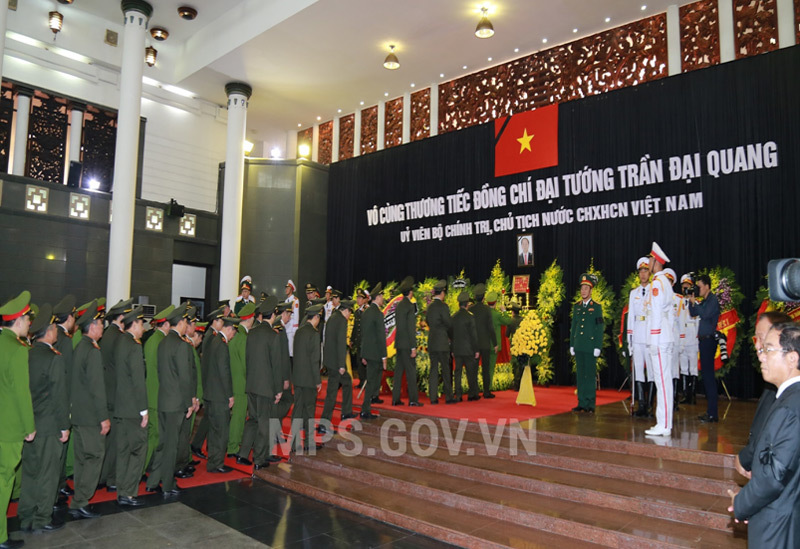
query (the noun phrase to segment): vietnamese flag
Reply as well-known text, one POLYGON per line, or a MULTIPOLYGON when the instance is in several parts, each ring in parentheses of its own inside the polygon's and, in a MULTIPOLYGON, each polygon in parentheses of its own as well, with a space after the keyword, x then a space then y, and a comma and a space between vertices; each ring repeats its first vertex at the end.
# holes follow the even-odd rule
POLYGON ((536 170, 558 165, 558 105, 555 104, 495 120, 495 177, 536 170))

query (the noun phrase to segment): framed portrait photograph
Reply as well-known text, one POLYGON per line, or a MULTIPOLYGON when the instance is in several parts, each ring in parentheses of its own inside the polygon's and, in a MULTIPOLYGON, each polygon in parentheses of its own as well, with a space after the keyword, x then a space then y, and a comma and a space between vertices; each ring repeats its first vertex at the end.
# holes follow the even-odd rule
POLYGON ((533 256, 533 241, 532 234, 526 232, 526 234, 517 234, 517 245, 518 267, 532 267, 534 263, 533 256))

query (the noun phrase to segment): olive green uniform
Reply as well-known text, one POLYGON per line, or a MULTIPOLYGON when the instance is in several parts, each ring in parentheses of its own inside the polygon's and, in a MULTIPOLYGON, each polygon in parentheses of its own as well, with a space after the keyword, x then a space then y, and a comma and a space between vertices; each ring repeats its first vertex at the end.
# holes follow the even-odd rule
POLYGON ((353 311, 353 324, 350 341, 351 349, 351 363, 356 365, 359 381, 361 382, 366 380, 366 368, 361 361, 360 353, 361 337, 361 318, 364 310, 360 307, 353 311))
POLYGON ((295 404, 292 417, 292 448, 298 451, 301 445, 300 430, 305 430, 306 438, 304 449, 315 447, 314 438, 314 422, 317 390, 317 386, 321 384, 320 373, 320 342, 318 329, 307 321, 296 332, 294 340, 294 361, 292 375, 292 380, 295 391, 295 404))
POLYGON ((239 325, 237 334, 228 345, 230 356, 231 372, 234 401, 234 405, 231 412, 227 450, 227 454, 239 454, 247 413, 246 376, 246 344, 248 337, 248 331, 245 326, 239 325))
MULTIPOLYGON (((74 349, 78 347, 74 343, 74 338, 65 332, 65 331, 60 325, 57 327, 58 333, 58 337, 54 346, 61 354, 65 372, 64 374, 66 382, 67 399, 71 404, 72 377, 74 349)), ((67 477, 73 473, 74 455, 73 445, 75 437, 71 436, 67 444, 62 446, 62 470, 59 481, 59 489, 63 489, 67 486, 66 481, 67 477)))
POLYGON ((115 437, 116 449, 115 455, 116 463, 117 497, 137 497, 141 473, 144 467, 147 453, 147 428, 141 426, 143 412, 148 412, 145 375, 146 371, 142 345, 131 333, 120 333, 115 342, 115 380, 114 425, 112 429, 118 431, 115 437))
MULTIPOLYGON (((196 428, 194 435, 191 441, 191 447, 194 449, 201 449, 206 440, 208 432, 208 420, 203 409, 203 415, 196 418, 195 424, 196 428)), ((220 333, 209 326, 203 337, 200 347, 200 352, 197 358, 198 362, 198 399, 202 399, 202 365, 201 358, 205 353, 209 341, 220 333)))
POLYGON ((396 325, 395 338, 396 358, 392 394, 393 402, 397 402, 401 399, 402 376, 406 375, 410 402, 418 402, 418 392, 416 370, 416 360, 411 355, 412 350, 416 348, 416 306, 405 296, 397 305, 395 309, 395 317, 396 325))
POLYGON ((379 395, 382 375, 382 359, 387 357, 386 336, 386 330, 384 316, 377 304, 371 303, 365 310, 361 317, 361 357, 367 361, 367 385, 361 410, 361 414, 369 414, 371 410, 371 399, 379 395))
POLYGON ((450 343, 452 336, 452 320, 449 308, 441 299, 433 299, 427 308, 426 319, 429 328, 428 341, 428 350, 431 362, 429 378, 429 396, 432 403, 436 403, 438 399, 439 375, 440 370, 445 399, 449 400, 453 399, 452 372, 450 357, 451 348, 450 343))
POLYGON ((596 399, 596 358, 594 354, 595 349, 602 349, 603 342, 604 324, 602 306, 591 299, 585 304, 581 301, 574 305, 570 333, 570 346, 575 352, 578 401, 578 406, 587 410, 594 410, 596 399))
MULTIPOLYGON (((491 394, 492 378, 492 355, 497 344, 496 332, 492 319, 491 309, 482 301, 479 301, 471 307, 470 312, 474 316, 478 346, 478 350, 480 354, 483 389, 484 396, 491 394)), ((469 379, 469 367, 467 370, 469 379)))
POLYGON ((248 416, 245 426, 239 455, 245 457, 253 450, 253 464, 262 465, 269 456, 276 434, 270 431, 270 421, 272 417, 275 396, 283 390, 283 382, 279 374, 280 349, 278 343, 278 335, 266 321, 249 331, 246 342, 246 387, 248 416))
POLYGON ((116 454, 117 448, 116 439, 119 429, 115 428, 116 418, 114 413, 117 388, 115 368, 115 351, 117 343, 123 333, 116 324, 111 323, 104 331, 102 339, 101 354, 103 358, 104 370, 104 377, 109 411, 109 415, 112 419, 112 427, 106 437, 106 452, 103 466, 101 473, 100 482, 109 486, 116 486, 116 454))
POLYGON ((105 444, 104 437, 101 433, 101 423, 109 419, 103 371, 103 362, 99 345, 85 334, 74 351, 72 377, 71 404, 74 444, 74 495, 70 504, 70 509, 78 509, 87 506, 96 489, 100 475, 105 452, 105 444))
POLYGON ((145 465, 148 469, 152 470, 151 461, 159 442, 158 417, 158 393, 159 389, 158 368, 158 350, 159 344, 163 341, 166 336, 161 329, 155 329, 153 333, 149 338, 144 345, 144 352, 146 367, 146 385, 148 401, 148 446, 145 465))
POLYGON ((453 354, 455 358, 455 370, 453 382, 455 399, 460 400, 462 396, 462 369, 466 369, 469 392, 469 396, 474 398, 479 396, 477 381, 477 361, 474 354, 478 351, 478 343, 474 315, 465 308, 461 308, 452 316, 453 334, 453 354))
POLYGON ((207 470, 212 471, 223 466, 229 435, 230 418, 229 401, 233 394, 228 343, 223 334, 219 333, 211 339, 201 358, 203 386, 203 397, 205 405, 205 412, 209 427, 207 442, 207 470))
POLYGON ((0 492, 0 543, 4 543, 8 540, 6 515, 15 477, 15 471, 20 462, 24 438, 35 431, 34 414, 30 389, 28 365, 28 347, 15 334, 11 329, 3 329, 0 333, 0 419, 0 492))
POLYGON ((328 369, 328 379, 326 397, 321 418, 331 421, 338 391, 342 387, 342 406, 341 413, 343 417, 352 415, 352 403, 353 383, 352 378, 346 369, 347 346, 347 320, 339 310, 335 309, 328 320, 327 325, 323 356, 323 363, 328 369), (345 369, 344 374, 340 373, 340 369, 345 369))
POLYGON ((494 308, 490 307, 490 311, 495 332, 495 340, 497 343, 498 349, 496 353, 492 348, 490 355, 490 379, 494 380, 494 373, 499 352, 502 350, 502 326, 509 326, 512 322, 512 317, 494 308))
MULTIPOLYGON (((288 387, 283 389, 281 397, 278 403, 272 406, 272 419, 277 420, 278 425, 282 425, 283 419, 287 417, 291 408, 294 403, 294 398, 291 381, 292 373, 292 359, 289 353, 289 340, 288 335, 281 322, 277 322, 274 328, 278 336, 277 340, 279 349, 278 376, 282 381, 282 385, 288 385, 288 387)), ((275 442, 280 443, 284 441, 282 435, 282 426, 281 429, 275 429, 275 442)))

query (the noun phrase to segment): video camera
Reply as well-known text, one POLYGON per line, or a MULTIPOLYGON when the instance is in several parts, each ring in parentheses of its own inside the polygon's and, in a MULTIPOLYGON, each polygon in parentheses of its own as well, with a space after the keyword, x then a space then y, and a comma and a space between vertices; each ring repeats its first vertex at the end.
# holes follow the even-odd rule
POLYGON ((768 264, 768 276, 769 296, 771 300, 776 301, 787 302, 800 301, 800 259, 796 258, 787 258, 785 259, 771 260, 768 264))
POLYGON ((687 297, 692 296, 699 296, 699 289, 696 284, 695 279, 696 281, 696 274, 697 273, 693 272, 686 273, 691 277, 692 283, 691 285, 685 288, 682 288, 683 295, 687 297))

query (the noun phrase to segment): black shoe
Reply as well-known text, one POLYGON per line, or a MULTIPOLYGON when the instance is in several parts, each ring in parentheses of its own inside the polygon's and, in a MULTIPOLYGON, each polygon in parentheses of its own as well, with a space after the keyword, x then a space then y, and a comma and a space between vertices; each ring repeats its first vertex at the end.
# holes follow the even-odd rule
POLYGON ((237 455, 236 453, 228 453, 227 452, 226 457, 230 458, 234 458, 238 456, 237 455))
POLYGON ((140 483, 144 482, 145 483, 146 483, 148 479, 148 475, 146 472, 145 475, 144 473, 140 479, 140 483))
MULTIPOLYGON (((411 407, 420 407, 424 406, 424 404, 417 401, 413 401, 415 402, 410 402, 409 405, 411 407)), ((434 404, 438 403, 439 402, 435 402, 434 404)))
POLYGON ((252 465, 252 461, 245 457, 244 457, 237 455, 236 459, 236 463, 238 464, 247 466, 252 465))
POLYGON ((481 397, 478 395, 474 396, 470 396, 466 399, 469 401, 475 401, 480 400, 481 397))
POLYGON ((86 518, 88 519, 101 517, 103 515, 93 512, 88 506, 77 509, 69 509, 69 513, 73 518, 80 519, 86 518))
POLYGON ((269 467, 270 463, 271 462, 267 461, 261 464, 254 464, 254 471, 255 471, 269 467))
POLYGON ((21 526, 19 530, 24 533, 32 533, 34 530, 32 526, 30 525, 26 525, 28 526, 21 526))
POLYGON ((34 530, 34 532, 41 533, 45 533, 55 531, 60 529, 64 527, 65 523, 63 521, 53 518, 51 522, 41 527, 34 530))
MULTIPOLYGON (((191 450, 193 455, 194 455, 199 458, 203 459, 207 459, 207 454, 203 453, 202 448, 194 447, 192 447, 191 450)), ((197 465, 197 463, 194 464, 197 465)))
POLYGON ((714 416, 710 416, 707 413, 697 417, 703 423, 717 423, 718 421, 718 417, 714 416))
POLYGON ((377 419, 378 417, 377 415, 370 413, 361 412, 358 416, 362 419, 366 419, 370 420, 373 419, 377 419))
POLYGON ((183 469, 191 473, 194 473, 196 470, 196 468, 192 465, 186 465, 183 469))
MULTIPOLYGON (((324 444, 319 444, 318 442, 315 446, 315 447, 316 450, 320 450, 324 448, 324 444)), ((307 453, 311 450, 307 447, 304 447, 303 449, 303 453, 307 453)))
POLYGON ((384 402, 383 400, 378 397, 374 397, 371 399, 371 403, 374 404, 383 404, 384 402))
POLYGON ((192 478, 194 476, 193 473, 187 471, 182 469, 175 472, 174 475, 177 478, 184 479, 188 478, 192 478))
POLYGON ((70 496, 74 495, 74 490, 68 486, 65 486, 65 487, 59 490, 59 493, 65 496, 70 496))
POLYGON ((492 393, 485 393, 483 396, 483 398, 487 399, 491 399, 495 398, 495 395, 492 393))
POLYGON ((460 397, 459 399, 451 398, 453 399, 449 399, 445 400, 445 404, 454 404, 460 402, 460 397))
POLYGON ((200 464, 200 461, 198 460, 192 460, 189 462, 192 467, 196 466, 200 464))
POLYGON ((432 405, 438 405, 438 400, 431 400, 430 403, 432 405))
POLYGON ((317 425, 316 430, 317 433, 321 434, 325 434, 328 432, 326 426, 319 424, 321 425, 317 425))
POLYGON ((172 497, 176 497, 181 494, 183 490, 179 488, 176 485, 176 488, 166 491, 163 492, 163 497, 166 498, 172 497))
POLYGON ((208 470, 209 473, 228 473, 234 470, 230 467, 225 465, 223 465, 213 470, 208 470))
POLYGON ((584 410, 584 408, 579 406, 577 406, 572 409, 572 412, 583 412, 584 410))
POLYGON ((353 419, 357 417, 358 416, 354 413, 349 413, 351 414, 346 414, 342 415, 341 420, 344 421, 348 420, 349 419, 353 419))
POLYGON ((392 403, 393 406, 403 406, 406 404, 401 400, 397 400, 392 403))
POLYGON ((13 540, 9 538, 6 542, 0 544, 0 549, 16 549, 20 548, 24 546, 24 540, 13 540))
POLYGON ((136 507, 144 505, 144 502, 140 500, 135 497, 117 497, 117 504, 121 506, 127 506, 136 507))
POLYGON ((583 411, 590 414, 594 414, 595 410, 594 408, 584 408, 583 411))
POLYGON ((282 461, 282 458, 276 455, 270 455, 267 459, 266 461, 270 463, 277 463, 282 461))
POLYGON ((153 488, 145 486, 145 491, 148 493, 162 493, 163 491, 162 487, 159 485, 153 488))
POLYGON ((112 493, 117 491, 117 487, 114 485, 107 485, 105 488, 107 492, 112 493))

